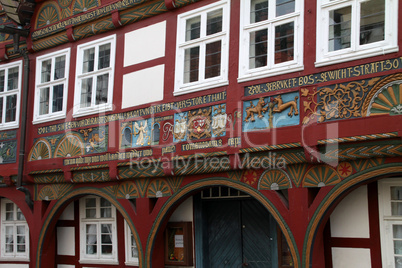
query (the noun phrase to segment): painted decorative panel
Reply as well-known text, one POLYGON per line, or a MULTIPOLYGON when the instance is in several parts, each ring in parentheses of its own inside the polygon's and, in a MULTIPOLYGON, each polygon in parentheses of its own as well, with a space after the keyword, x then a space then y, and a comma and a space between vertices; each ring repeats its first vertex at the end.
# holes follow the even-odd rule
POLYGON ((189 140, 194 140, 208 138, 221 137, 226 135, 226 129, 228 121, 228 117, 226 113, 226 104, 221 104, 189 111, 187 112, 176 113, 174 116, 173 141, 178 142, 189 140))
POLYGON ((287 126, 298 125, 300 120, 299 113, 299 92, 293 92, 285 94, 266 97, 261 97, 258 99, 243 102, 243 130, 244 132, 256 130, 260 130, 276 128, 287 126))
POLYGON ((108 127, 94 127, 92 128, 82 129, 61 134, 40 138, 35 140, 28 157, 29 161, 32 161, 46 159, 61 157, 71 157, 106 152, 108 143, 108 127))

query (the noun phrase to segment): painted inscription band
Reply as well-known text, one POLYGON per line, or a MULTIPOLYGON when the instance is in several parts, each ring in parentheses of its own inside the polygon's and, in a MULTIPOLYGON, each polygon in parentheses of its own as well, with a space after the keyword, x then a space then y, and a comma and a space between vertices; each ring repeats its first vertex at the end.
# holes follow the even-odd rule
POLYGON ((153 150, 151 149, 148 149, 144 150, 133 150, 128 152, 124 152, 110 153, 100 155, 84 157, 80 157, 74 158, 64 159, 64 165, 66 166, 70 165, 89 164, 99 162, 104 162, 116 160, 124 160, 137 158, 142 157, 149 157, 153 156, 153 150))
POLYGON ((183 144, 182 147, 182 151, 186 151, 203 149, 221 147, 223 144, 222 139, 218 139, 220 140, 213 140, 209 141, 197 142, 187 144, 183 144))
POLYGON ((89 118, 77 121, 66 122, 59 124, 42 127, 38 129, 38 134, 40 135, 53 132, 69 130, 71 129, 96 125, 101 124, 105 124, 111 122, 130 119, 145 116, 156 114, 168 111, 178 111, 196 106, 216 102, 223 101, 227 98, 226 92, 221 92, 207 95, 184 100, 175 102, 165 103, 157 105, 153 105, 149 107, 117 114, 113 114, 96 117, 89 118))
POLYGON ((398 69, 402 68, 402 57, 399 58, 391 59, 369 63, 352 67, 345 68, 329 71, 293 78, 271 82, 257 85, 248 86, 244 88, 244 96, 250 96, 270 92, 286 89, 289 89, 302 86, 306 86, 336 80, 362 76, 363 75, 373 74, 386 71, 398 69))

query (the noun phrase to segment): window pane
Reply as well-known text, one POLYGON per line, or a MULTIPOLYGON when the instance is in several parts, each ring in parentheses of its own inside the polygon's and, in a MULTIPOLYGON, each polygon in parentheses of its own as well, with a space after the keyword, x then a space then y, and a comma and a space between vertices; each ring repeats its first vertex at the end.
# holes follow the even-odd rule
POLYGON ((200 36, 200 30, 201 16, 198 16, 187 20, 186 23, 186 36, 185 40, 187 41, 199 38, 200 36))
POLYGON ((266 29, 265 29, 253 32, 250 33, 250 52, 249 63, 250 69, 261 67, 267 65, 267 45, 268 47, 267 38, 268 30, 266 29))
POLYGON ((56 57, 55 62, 55 67, 54 80, 60 79, 65 77, 65 56, 59 56, 61 57, 56 57))
POLYGON ((110 202, 103 198, 101 198, 101 213, 100 217, 103 218, 108 218, 112 217, 112 206, 110 202))
POLYGON ((329 51, 334 51, 350 47, 351 25, 351 6, 335 10, 329 12, 330 15, 329 20, 329 51))
POLYGON ((206 45, 206 49, 205 70, 205 79, 213 77, 220 76, 221 64, 221 41, 217 41, 206 45))
POLYGON ((268 0, 251 0, 250 17, 250 23, 253 23, 261 21, 269 19, 268 18, 268 0))
POLYGON ((10 95, 12 96, 7 96, 6 101, 6 122, 12 122, 16 121, 16 107, 17 99, 16 95, 10 95))
POLYGON ((64 86, 62 83, 61 85, 57 85, 53 87, 53 101, 52 112, 57 112, 62 110, 63 106, 63 92, 64 86))
POLYGON ((277 17, 283 15, 295 12, 295 0, 277 0, 276 3, 276 15, 277 17))
POLYGON ((5 84, 4 86, 5 80, 5 72, 6 71, 2 70, 0 72, 0 92, 4 92, 4 90, 5 84))
POLYGON ((11 90, 19 88, 18 87, 18 67, 13 67, 15 68, 10 68, 8 72, 8 85, 7 90, 11 90))
POLYGON ((209 35, 223 31, 222 30, 222 19, 223 13, 222 9, 219 9, 208 13, 207 16, 207 35, 209 35))
POLYGON ((106 44, 99 47, 99 55, 98 70, 109 67, 110 65, 110 50, 111 46, 110 44, 106 44))
POLYGON ((275 64, 284 62, 289 61, 294 59, 294 23, 293 22, 285 24, 275 27, 275 64))
POLYGON ((391 193, 391 200, 402 200, 402 187, 395 186, 391 186, 393 187, 390 187, 391 193))
POLYGON ((93 78, 91 77, 92 78, 87 78, 82 80, 81 96, 80 107, 82 108, 91 106, 92 92, 92 84, 93 78))
POLYGON ((49 112, 49 88, 41 88, 40 91, 40 100, 39 115, 48 114, 49 112))
POLYGON ((138 251, 135 241, 134 236, 131 232, 131 256, 135 258, 139 257, 138 256, 138 251))
POLYGON ((96 216, 96 199, 94 198, 89 198, 85 199, 86 214, 86 218, 95 218, 96 216))
POLYGON ((395 268, 402 268, 402 257, 395 257, 395 268))
POLYGON ((112 225, 110 224, 102 224, 101 227, 101 234, 102 254, 108 254, 106 255, 112 254, 112 225))
POLYGON ((42 61, 41 76, 41 83, 48 82, 50 81, 51 69, 51 59, 44 61, 42 61))
POLYGON ((0 123, 3 123, 3 98, 0 98, 0 123))
POLYGON ((109 74, 105 74, 97 76, 96 96, 96 105, 104 103, 107 103, 108 97, 108 90, 109 74))
POLYGON ((11 253, 14 252, 14 228, 11 226, 6 226, 5 233, 6 231, 5 238, 5 243, 6 247, 5 248, 7 253, 11 253))
POLYGON ((87 225, 86 226, 86 254, 96 254, 97 252, 97 228, 95 224, 89 224, 87 225))
POLYGON ((25 222, 25 217, 20 209, 20 208, 17 207, 17 220, 24 220, 25 222))
POLYGON ((93 48, 91 48, 84 51, 83 68, 83 73, 85 73, 90 72, 94 70, 94 57, 95 49, 93 48))
POLYGON ((384 33, 385 11, 385 0, 370 0, 372 1, 363 2, 361 5, 360 33, 360 45, 376 42, 384 40, 384 33))
POLYGON ((184 74, 184 83, 194 82, 199 80, 198 76, 199 74, 199 47, 194 47, 185 50, 184 74))

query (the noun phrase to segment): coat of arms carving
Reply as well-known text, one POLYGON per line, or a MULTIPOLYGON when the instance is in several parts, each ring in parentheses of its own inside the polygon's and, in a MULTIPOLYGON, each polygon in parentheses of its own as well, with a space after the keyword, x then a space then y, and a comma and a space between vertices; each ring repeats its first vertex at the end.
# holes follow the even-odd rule
POLYGON ((190 112, 189 113, 188 123, 187 127, 188 135, 188 139, 198 139, 211 137, 211 121, 210 117, 211 113, 211 107, 204 109, 199 109, 198 111, 190 112))

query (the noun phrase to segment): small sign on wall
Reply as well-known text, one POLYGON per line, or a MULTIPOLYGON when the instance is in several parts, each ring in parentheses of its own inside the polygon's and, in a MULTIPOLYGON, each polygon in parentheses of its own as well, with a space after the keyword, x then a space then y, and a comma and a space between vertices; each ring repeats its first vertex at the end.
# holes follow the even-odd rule
POLYGON ((193 263, 193 254, 192 231, 192 222, 169 222, 166 228, 165 233, 165 265, 186 266, 191 266, 193 263))

